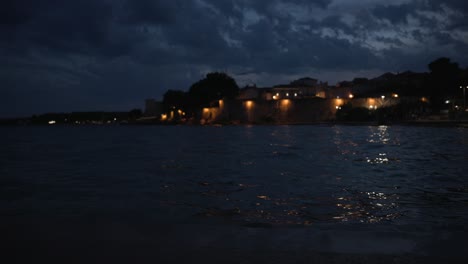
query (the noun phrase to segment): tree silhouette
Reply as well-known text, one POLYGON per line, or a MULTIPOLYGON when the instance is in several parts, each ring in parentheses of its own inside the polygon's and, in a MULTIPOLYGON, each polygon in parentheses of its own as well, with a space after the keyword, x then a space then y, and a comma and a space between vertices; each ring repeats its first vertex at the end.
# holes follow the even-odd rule
POLYGON ((428 64, 428 68, 430 69, 429 82, 427 86, 429 90, 429 93, 433 101, 436 105, 441 103, 445 98, 443 97, 449 97, 457 95, 458 90, 460 75, 461 71, 457 63, 451 62, 449 58, 442 57, 428 64))
POLYGON ((235 97, 239 92, 239 88, 237 84, 234 79, 225 73, 214 72, 212 73, 208 73, 205 78, 193 84, 190 88, 189 92, 189 96, 190 100, 194 107, 204 107, 208 106, 213 101, 225 98, 231 99, 235 97))
POLYGON ((134 120, 140 118, 143 114, 143 113, 141 109, 133 109, 129 112, 128 116, 129 114, 129 119, 134 120))
POLYGON ((168 90, 163 96, 163 101, 164 111, 168 111, 175 108, 184 110, 185 111, 187 107, 188 103, 188 96, 186 92, 178 90, 168 90))
POLYGON ((464 85, 465 87, 468 86, 468 68, 466 68, 461 71, 460 76, 459 85, 464 85))

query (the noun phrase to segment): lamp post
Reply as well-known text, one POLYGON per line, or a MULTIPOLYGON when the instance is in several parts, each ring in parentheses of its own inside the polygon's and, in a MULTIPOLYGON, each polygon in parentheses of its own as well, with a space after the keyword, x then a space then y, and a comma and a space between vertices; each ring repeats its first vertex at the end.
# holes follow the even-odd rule
POLYGON ((465 93, 466 95, 466 89, 468 89, 468 86, 465 87, 461 86, 460 85, 460 89, 462 89, 463 93, 463 111, 466 111, 466 98, 465 93))

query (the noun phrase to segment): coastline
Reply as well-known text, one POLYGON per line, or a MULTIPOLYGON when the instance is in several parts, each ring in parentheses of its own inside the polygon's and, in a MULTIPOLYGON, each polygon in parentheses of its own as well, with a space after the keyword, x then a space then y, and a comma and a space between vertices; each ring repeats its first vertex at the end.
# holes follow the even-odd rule
POLYGON ((333 126, 337 125, 346 126, 405 126, 452 127, 468 128, 468 120, 422 120, 400 121, 387 122, 369 121, 338 121, 334 120, 328 121, 304 122, 289 122, 267 123, 246 123, 236 122, 214 123, 205 124, 189 123, 167 122, 126 122, 107 124, 104 123, 100 124, 93 123, 79 124, 56 124, 52 125, 46 124, 33 124, 25 122, 17 122, 10 119, 2 122, 0 122, 0 127, 35 127, 70 126, 145 126, 205 126, 209 127, 238 126, 318 126, 333 126))

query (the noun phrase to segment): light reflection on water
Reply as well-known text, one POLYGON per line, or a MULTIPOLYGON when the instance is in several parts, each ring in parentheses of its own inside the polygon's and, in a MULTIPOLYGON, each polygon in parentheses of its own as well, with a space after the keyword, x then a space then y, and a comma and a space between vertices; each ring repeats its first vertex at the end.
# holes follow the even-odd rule
POLYGON ((369 127, 370 133, 369 137, 367 140, 367 142, 372 143, 378 143, 385 144, 389 143, 390 139, 390 136, 388 130, 388 126, 380 126, 376 127, 369 127))
MULTIPOLYGON (((256 141, 259 148, 263 147, 267 152, 252 149, 252 153, 263 154, 258 156, 253 155, 240 163, 242 172, 253 176, 245 178, 253 183, 251 188, 243 188, 231 192, 224 186, 215 187, 226 191, 222 192, 211 191, 223 202, 205 207, 201 215, 212 217, 228 217, 235 222, 251 224, 308 226, 314 223, 334 222, 379 223, 418 221, 412 218, 421 216, 421 204, 432 203, 415 187, 427 185, 425 181, 419 182, 427 171, 440 171, 437 166, 425 162, 420 164, 414 163, 414 158, 427 156, 427 149, 413 148, 401 149, 400 144, 416 144, 401 136, 405 128, 393 128, 385 126, 362 128, 337 127, 327 128, 319 127, 318 130, 329 130, 325 134, 303 128, 286 127, 270 128, 274 130, 268 134, 255 134, 251 139, 256 141), (418 166, 423 166, 423 170, 417 171, 418 166)), ((439 151, 439 146, 429 144, 419 137, 419 146, 439 151)), ((459 175, 453 171, 446 174, 447 179, 455 178, 459 175)), ((459 164, 446 164, 456 171, 459 164)), ((430 188, 437 188, 437 183, 429 183, 430 188)), ((442 208, 434 208, 435 211, 447 212, 442 208)), ((260 131, 265 128, 248 128, 260 131)), ((443 214, 434 213, 440 217, 445 218, 443 214)), ((242 182, 239 186, 249 186, 242 182)))
POLYGON ((387 195, 381 192, 380 193, 372 192, 359 192, 358 194, 342 197, 338 197, 336 206, 344 210, 340 216, 336 216, 333 218, 343 221, 355 221, 371 223, 377 223, 383 221, 393 220, 399 217, 397 200, 400 198, 397 194, 387 195))
POLYGON ((69 212, 68 208, 101 212, 133 210, 145 215, 154 213, 155 221, 193 220, 208 221, 216 220, 225 223, 262 227, 279 226, 311 226, 322 223, 411 224, 429 223, 437 225, 443 222, 455 226, 468 222, 468 214, 465 209, 468 202, 468 162, 468 130, 455 128, 374 127, 312 126, 251 126, 247 127, 154 127, 141 130, 118 128, 114 131, 83 128, 61 128, 65 131, 55 130, 54 140, 26 131, 14 132, 2 142, 5 147, 1 161, 3 177, 1 187, 4 208, 12 214, 20 212, 26 205, 25 200, 34 201, 37 215, 49 211, 69 212), (79 139, 75 141, 68 140, 72 136, 79 139), (29 166, 22 166, 26 160, 29 166))

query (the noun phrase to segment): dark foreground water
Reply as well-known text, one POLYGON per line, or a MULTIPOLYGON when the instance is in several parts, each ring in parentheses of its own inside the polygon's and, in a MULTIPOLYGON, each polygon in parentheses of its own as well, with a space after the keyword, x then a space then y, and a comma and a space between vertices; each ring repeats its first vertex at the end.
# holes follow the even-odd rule
POLYGON ((468 258, 468 129, 417 127, 316 126, 152 127, 58 127, 13 127, 0 129, 0 226, 2 249, 18 262, 31 263, 54 261, 65 263, 199 263, 343 263, 391 263, 462 262, 468 258))

